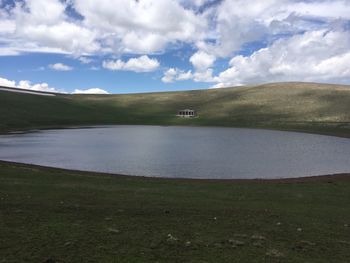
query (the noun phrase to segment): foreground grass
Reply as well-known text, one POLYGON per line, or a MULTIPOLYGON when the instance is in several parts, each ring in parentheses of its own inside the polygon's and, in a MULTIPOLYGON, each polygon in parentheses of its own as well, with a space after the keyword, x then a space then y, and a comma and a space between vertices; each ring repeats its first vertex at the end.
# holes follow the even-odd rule
POLYGON ((237 87, 233 88, 175 92, 150 93, 145 94, 107 95, 59 95, 51 97, 0 91, 0 132, 5 133, 9 131, 43 128, 55 128, 79 125, 128 124, 179 125, 246 127, 304 131, 329 134, 350 137, 350 86, 307 83, 277 83, 246 87, 237 87), (188 119, 179 118, 175 116, 177 111, 185 108, 192 108, 198 111, 198 118, 188 119))
POLYGON ((261 183, 246 181, 209 181, 149 179, 137 177, 112 176, 100 174, 79 172, 0 162, 0 262, 265 262, 348 262, 350 255, 350 181, 347 176, 302 181, 280 182, 276 181, 261 183))

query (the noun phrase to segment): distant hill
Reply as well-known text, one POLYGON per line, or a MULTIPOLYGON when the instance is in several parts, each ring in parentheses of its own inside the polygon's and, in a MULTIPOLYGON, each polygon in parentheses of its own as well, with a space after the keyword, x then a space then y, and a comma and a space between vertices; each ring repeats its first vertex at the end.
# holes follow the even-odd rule
POLYGON ((6 87, 0 86, 0 91, 14 92, 17 93, 32 94, 46 96, 55 96, 56 93, 48 92, 39 91, 23 89, 19 88, 10 87, 6 87))
POLYGON ((333 133, 350 137, 350 86, 312 83, 274 83, 252 86, 238 87, 189 91, 114 95, 78 95, 54 94, 57 96, 41 96, 0 90, 0 131, 4 132, 14 130, 37 128, 48 128, 81 125, 116 124, 189 125, 227 126, 236 127, 255 127, 277 129, 299 130, 326 133, 333 133), (198 113, 198 118, 184 119, 175 116, 177 111, 186 108, 195 109, 198 113))

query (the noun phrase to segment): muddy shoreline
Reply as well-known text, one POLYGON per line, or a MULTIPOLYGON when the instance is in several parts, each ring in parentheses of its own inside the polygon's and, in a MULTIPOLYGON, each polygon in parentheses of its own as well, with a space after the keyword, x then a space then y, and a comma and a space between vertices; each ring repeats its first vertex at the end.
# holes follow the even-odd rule
POLYGON ((16 162, 12 162, 0 160, 0 165, 12 166, 21 167, 29 169, 37 169, 51 171, 55 171, 77 175, 82 176, 100 176, 116 178, 123 178, 133 180, 144 180, 177 182, 210 183, 250 183, 255 184, 284 183, 295 183, 318 182, 333 183, 339 181, 350 181, 350 173, 332 174, 327 175, 309 176, 294 178, 263 179, 204 179, 182 178, 170 178, 162 177, 142 176, 108 173, 96 172, 77 170, 66 169, 30 164, 20 163, 16 162))

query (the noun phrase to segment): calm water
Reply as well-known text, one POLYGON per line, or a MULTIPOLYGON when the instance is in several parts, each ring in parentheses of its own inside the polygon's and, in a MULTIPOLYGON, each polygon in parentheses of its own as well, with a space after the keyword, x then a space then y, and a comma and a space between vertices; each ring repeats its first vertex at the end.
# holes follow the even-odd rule
POLYGON ((113 126, 88 129, 49 130, 32 133, 0 136, 0 159, 4 160, 73 169, 146 176, 197 178, 276 178, 295 177, 350 172, 350 140, 327 136, 298 133, 248 129, 224 128, 136 126, 113 126))

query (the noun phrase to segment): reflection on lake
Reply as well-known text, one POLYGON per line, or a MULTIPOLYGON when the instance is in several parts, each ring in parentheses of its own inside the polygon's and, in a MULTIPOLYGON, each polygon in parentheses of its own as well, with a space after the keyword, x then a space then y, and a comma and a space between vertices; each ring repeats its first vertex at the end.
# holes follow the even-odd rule
POLYGON ((279 178, 309 176, 327 174, 350 172, 350 140, 336 137, 299 133, 250 129, 228 128, 188 127, 131 126, 110 126, 85 129, 48 130, 32 133, 0 136, 0 159, 5 160, 63 168, 144 176, 195 178, 229 179, 234 178, 279 178))

